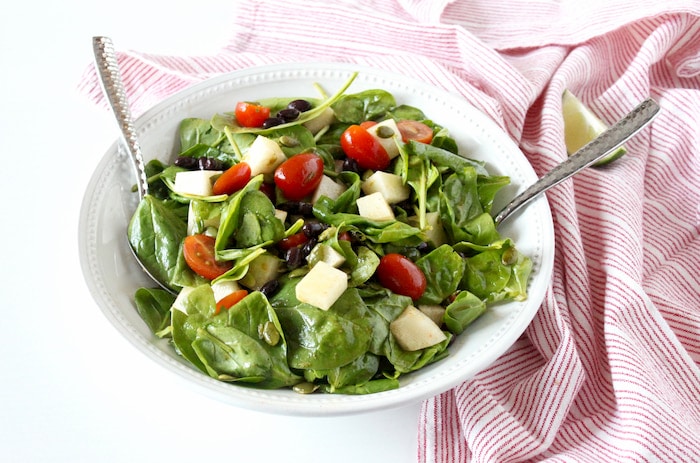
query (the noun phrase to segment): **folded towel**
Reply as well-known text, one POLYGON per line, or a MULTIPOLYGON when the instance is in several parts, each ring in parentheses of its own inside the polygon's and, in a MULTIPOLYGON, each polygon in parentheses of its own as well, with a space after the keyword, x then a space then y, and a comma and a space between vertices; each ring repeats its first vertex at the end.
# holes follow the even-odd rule
MULTIPOLYGON (((262 64, 305 61, 351 62, 402 73, 462 96, 496 121, 519 145, 539 175, 565 159, 560 95, 567 87, 604 120, 612 123, 649 95, 659 102, 663 110, 650 127, 627 143, 628 155, 603 168, 590 168, 548 193, 555 225, 556 253, 553 279, 540 310, 521 338, 495 364, 457 387, 423 403, 418 428, 418 462, 614 461, 700 461, 700 5, 693 2, 637 0, 519 2, 514 0, 474 1, 389 0, 371 1, 265 0, 245 3, 233 20, 231 41, 214 56, 162 56, 125 50, 118 55, 135 116, 170 94, 213 75, 262 64)), ((103 99, 94 72, 89 68, 80 85, 97 103, 103 99)))

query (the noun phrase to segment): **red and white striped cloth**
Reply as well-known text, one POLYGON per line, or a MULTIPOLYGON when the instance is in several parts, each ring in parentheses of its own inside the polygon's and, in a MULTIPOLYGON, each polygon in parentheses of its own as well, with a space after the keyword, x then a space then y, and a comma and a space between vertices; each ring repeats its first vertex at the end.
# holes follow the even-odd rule
MULTIPOLYGON (((218 55, 202 57, 155 56, 131 51, 119 53, 123 74, 136 115, 172 93, 213 75, 256 65, 294 61, 320 60, 357 63, 404 73, 463 96, 493 118, 517 141, 539 175, 565 159, 560 93, 568 87, 606 121, 613 122, 649 95, 659 102, 663 110, 652 125, 628 143, 629 154, 606 168, 590 169, 548 193, 554 218, 557 248, 553 280, 537 316, 517 343, 488 369, 450 391, 424 402, 418 427, 418 462, 615 461, 700 462, 700 5, 696 2, 647 0, 559 1, 394 0, 376 1, 265 0, 243 4, 232 25, 232 40, 218 55)), ((102 98, 94 72, 88 70, 80 87, 97 102, 102 98)))

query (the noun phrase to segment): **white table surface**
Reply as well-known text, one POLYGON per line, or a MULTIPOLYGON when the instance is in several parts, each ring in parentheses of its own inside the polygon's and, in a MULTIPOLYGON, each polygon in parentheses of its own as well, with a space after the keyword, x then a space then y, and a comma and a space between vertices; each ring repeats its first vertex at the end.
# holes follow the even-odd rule
POLYGON ((216 51, 226 38, 226 26, 234 20, 235 0, 154 2, 130 0, 110 3, 74 0, 41 1, 5 3, 0 14, 0 136, 2 215, 0 265, 2 313, 0 343, 0 462, 127 462, 256 461, 415 462, 419 404, 384 412, 336 418, 301 418, 269 415, 235 408, 199 394, 154 365, 117 333, 97 307, 85 285, 79 263, 77 241, 78 219, 83 193, 92 172, 105 151, 118 136, 110 113, 97 109, 75 90, 83 70, 92 63, 91 37, 95 35, 110 35, 116 47, 168 54, 202 54, 216 51))

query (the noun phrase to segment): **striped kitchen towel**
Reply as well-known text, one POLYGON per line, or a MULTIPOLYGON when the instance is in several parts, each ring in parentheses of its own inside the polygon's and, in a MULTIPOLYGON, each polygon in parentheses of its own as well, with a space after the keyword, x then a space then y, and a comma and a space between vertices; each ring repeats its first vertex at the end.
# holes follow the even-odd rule
MULTIPOLYGON (((418 430, 418 462, 623 461, 700 462, 700 5, 696 2, 543 0, 531 3, 514 0, 400 0, 374 1, 266 0, 242 4, 232 26, 232 39, 217 56, 157 56, 131 51, 119 53, 135 116, 174 92, 213 75, 256 65, 295 61, 350 62, 403 73, 463 96, 501 125, 519 145, 539 175, 565 159, 560 95, 567 87, 605 121, 612 122, 650 95, 663 109, 652 125, 628 143, 628 155, 604 168, 591 168, 548 193, 555 225, 556 253, 553 279, 540 310, 521 338, 489 368, 453 389, 423 402, 418 430)), ((93 71, 86 71, 82 90, 98 102, 102 95, 93 71)))

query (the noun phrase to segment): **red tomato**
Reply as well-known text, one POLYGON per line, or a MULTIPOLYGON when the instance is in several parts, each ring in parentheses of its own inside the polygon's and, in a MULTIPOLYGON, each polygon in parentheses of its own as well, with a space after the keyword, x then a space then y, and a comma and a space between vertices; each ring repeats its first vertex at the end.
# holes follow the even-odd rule
POLYGON ((234 291, 230 294, 226 296, 216 303, 216 307, 215 314, 217 314, 223 309, 229 309, 248 295, 248 291, 244 289, 239 289, 241 290, 234 291))
POLYGON ((264 121, 270 117, 270 109, 264 106, 255 103, 245 102, 237 102, 235 109, 235 116, 238 124, 244 127, 261 127, 264 121))
POLYGON ((382 257, 376 272, 381 285, 398 294, 408 296, 415 300, 419 299, 423 295, 427 283, 426 278, 421 269, 409 259, 401 254, 391 253, 382 257))
POLYGON ((376 138, 375 138, 364 128, 358 125, 352 125, 345 130, 341 136, 340 140, 342 149, 348 157, 354 159, 362 169, 383 170, 387 168, 391 160, 385 149, 376 138))
POLYGON ((218 262, 215 258, 215 252, 214 248, 215 242, 215 238, 201 233, 196 235, 190 235, 186 237, 183 243, 183 253, 185 261, 194 272, 203 277, 212 280, 223 274, 232 268, 232 262, 218 262))
POLYGON ((282 192, 286 198, 295 201, 299 201, 314 191, 318 186, 322 179, 324 166, 322 158, 315 154, 311 153, 303 153, 292 156, 275 169, 274 178, 275 183, 282 192))
POLYGON ((213 195, 227 194, 231 194, 245 187, 251 177, 251 170, 249 165, 245 162, 240 162, 227 169, 215 182, 213 186, 213 195))
POLYGON ((295 234, 288 237, 284 238, 277 243, 277 245, 281 250, 286 251, 290 249, 304 244, 310 240, 303 231, 295 234))
POLYGON ((405 143, 412 140, 427 144, 431 143, 433 136, 433 129, 421 122, 412 120, 403 120, 396 123, 402 136, 402 139, 405 143))

